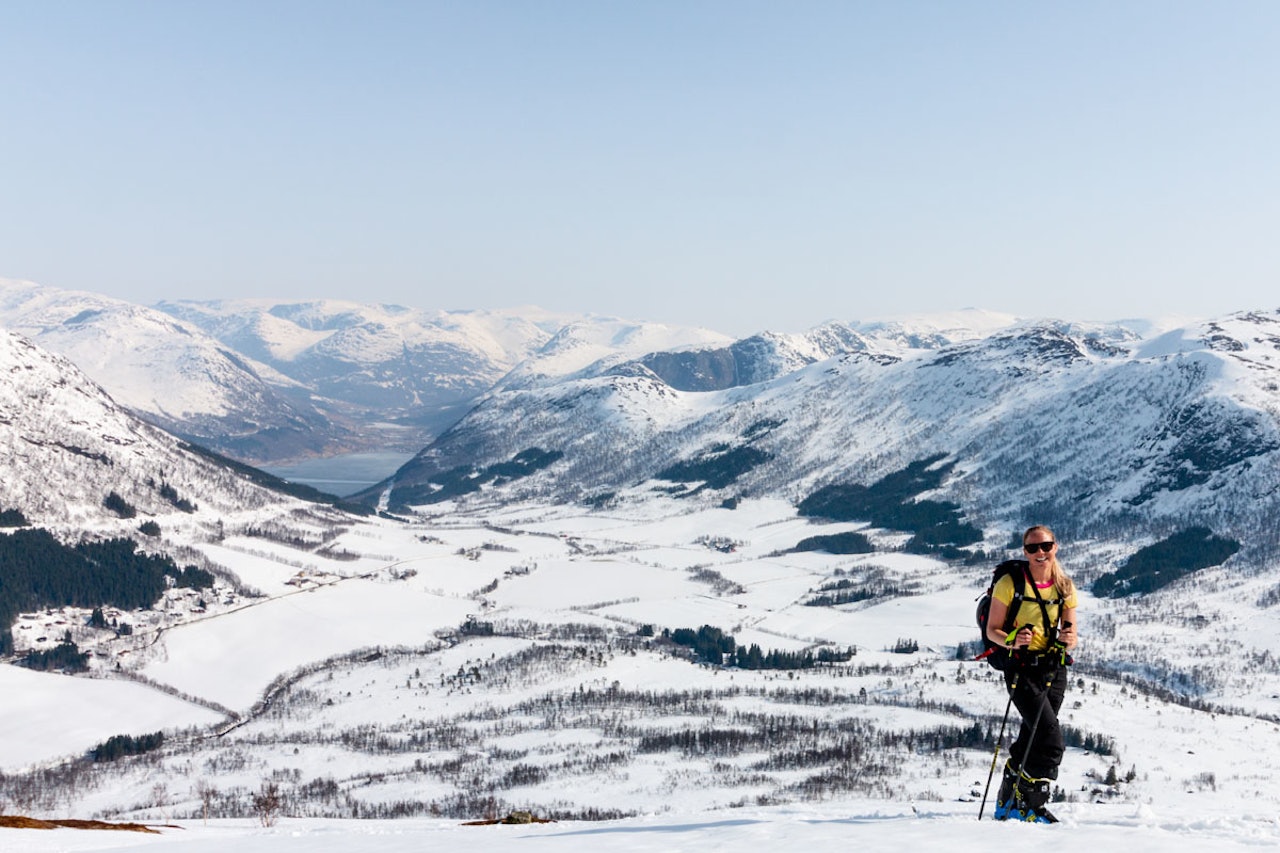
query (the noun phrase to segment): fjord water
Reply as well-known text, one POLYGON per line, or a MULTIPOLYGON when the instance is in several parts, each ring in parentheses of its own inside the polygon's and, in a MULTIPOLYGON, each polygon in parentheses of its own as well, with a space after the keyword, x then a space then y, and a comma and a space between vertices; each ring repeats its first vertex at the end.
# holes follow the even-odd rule
POLYGON ((388 452, 367 452, 346 454, 332 457, 311 459, 285 466, 263 466, 264 471, 295 483, 311 486, 322 491, 342 497, 356 493, 387 478, 415 454, 392 451, 388 452))

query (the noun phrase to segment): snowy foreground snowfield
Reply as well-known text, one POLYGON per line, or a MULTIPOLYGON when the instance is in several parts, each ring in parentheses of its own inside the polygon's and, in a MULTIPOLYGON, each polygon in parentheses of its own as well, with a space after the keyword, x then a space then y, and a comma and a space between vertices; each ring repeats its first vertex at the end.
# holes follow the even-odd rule
POLYGON ((466 850, 470 853, 613 851, 625 853, 738 850, 831 853, 943 849, 955 853, 1070 845, 1070 849, 1092 851, 1251 851, 1280 844, 1280 823, 1275 814, 1166 814, 1149 806, 1068 804, 1058 808, 1062 823, 1052 826, 977 821, 976 804, 909 804, 858 801, 690 814, 675 813, 605 822, 569 822, 532 825, 461 826, 457 821, 411 819, 388 821, 318 820, 285 819, 269 829, 250 821, 183 822, 154 835, 112 831, 50 830, 0 830, 0 850, 41 853, 99 850, 264 853, 303 851, 310 853, 416 853, 426 850, 466 850))

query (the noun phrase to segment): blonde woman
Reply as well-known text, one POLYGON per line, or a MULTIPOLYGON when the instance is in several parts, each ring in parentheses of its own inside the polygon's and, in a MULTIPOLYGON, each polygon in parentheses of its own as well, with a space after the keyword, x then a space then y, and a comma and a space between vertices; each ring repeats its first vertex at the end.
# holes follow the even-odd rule
POLYGON ((1057 560, 1058 543, 1051 529, 1039 524, 1028 529, 1022 537, 1025 560, 1020 561, 1024 576, 1019 583, 1006 573, 993 587, 987 631, 988 638, 1012 649, 1010 664, 1005 669, 1006 686, 1021 716, 1021 725, 1005 766, 994 814, 996 819, 1056 823, 1056 818, 1045 808, 1065 750, 1058 716, 1068 682, 1065 666, 1071 661, 1067 652, 1077 645, 1076 613, 1076 587, 1057 560), (1017 605, 1013 631, 1003 630, 1008 612, 1017 605))

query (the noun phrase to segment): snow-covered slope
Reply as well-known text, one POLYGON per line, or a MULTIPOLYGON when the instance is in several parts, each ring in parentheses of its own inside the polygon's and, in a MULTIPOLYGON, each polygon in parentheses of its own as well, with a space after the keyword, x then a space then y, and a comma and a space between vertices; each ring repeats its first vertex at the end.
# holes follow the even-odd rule
POLYGON ((515 364, 549 340, 550 333, 539 324, 512 313, 475 311, 430 311, 387 305, 370 305, 337 300, 290 303, 264 300, 168 301, 156 306, 161 310, 188 321, 232 347, 267 364, 326 395, 384 409, 390 417, 419 406, 461 403, 487 389, 515 364))
POLYGON ((497 383, 516 385, 565 376, 602 362, 610 364, 654 351, 724 340, 723 336, 706 331, 586 315, 557 314, 534 308, 480 311, 439 311, 332 300, 298 303, 263 300, 233 300, 211 302, 171 301, 156 307, 195 325, 237 351, 262 362, 326 398, 343 402, 356 420, 366 424, 369 447, 377 447, 377 424, 396 423, 407 429, 405 436, 387 436, 396 446, 416 450, 464 414, 467 408, 497 383))
POLYGON ((800 806, 749 806, 709 813, 678 809, 672 813, 598 822, 562 821, 539 824, 475 826, 444 819, 361 820, 281 819, 278 825, 265 827, 253 820, 187 820, 152 828, 156 834, 130 839, 118 831, 12 830, 2 837, 26 853, 72 853, 95 850, 206 853, 233 848, 240 853, 283 853, 304 850, 316 853, 419 853, 424 850, 467 850, 474 853, 706 853, 725 850, 804 851, 808 853, 843 853, 852 846, 869 851, 946 849, 950 853, 982 853, 994 846, 1071 846, 1089 850, 1170 853, 1193 850, 1209 853, 1242 853, 1277 844, 1277 831, 1269 816, 1253 813, 1221 814, 1214 810, 1177 810, 1128 804, 1073 806, 1061 827, 1050 828, 977 822, 972 804, 844 801, 800 806))
POLYGON ((856 321, 849 324, 858 334, 877 341, 882 347, 894 346, 906 350, 933 349, 988 337, 1019 323, 1020 319, 1014 315, 979 309, 967 309, 958 311, 910 314, 870 321, 856 321))
POLYGON ((730 454, 742 467, 711 493, 711 499, 782 494, 798 501, 825 484, 870 483, 915 461, 941 455, 956 466, 939 495, 955 501, 998 547, 1031 516, 1091 536, 1137 524, 1151 537, 1192 522, 1209 524, 1265 549, 1274 538, 1252 534, 1250 527, 1280 516, 1280 313, 1252 312, 1190 326, 1145 341, 1124 326, 1027 322, 936 348, 921 348, 921 332, 894 328, 876 346, 819 361, 764 382, 707 392, 679 390, 646 369, 502 388, 397 473, 390 499, 412 503, 430 494, 447 472, 496 466, 531 448, 562 455, 541 471, 510 482, 507 494, 549 494, 575 499, 633 488, 677 467, 730 454))
MULTIPOLYGON (((232 536, 190 543, 262 588, 264 595, 215 616, 198 615, 141 638, 76 635, 99 656, 191 700, 186 712, 161 702, 141 725, 165 725, 163 748, 108 764, 78 760, 19 772, 35 755, 50 759, 91 746, 103 730, 84 724, 95 712, 82 698, 103 694, 97 682, 47 675, 25 679, 23 708, 0 711, 6 729, 47 746, 0 737, 0 794, 30 813, 170 822, 253 816, 252 796, 274 783, 288 816, 476 819, 520 809, 563 819, 638 816, 659 826, 676 815, 740 816, 760 807, 915 815, 974 822, 1005 699, 997 672, 955 654, 976 636, 971 603, 989 571, 895 551, 892 537, 863 525, 814 523, 778 499, 692 511, 678 499, 655 497, 604 511, 530 504, 468 513, 452 510, 409 522, 374 518, 351 526, 329 542, 343 560, 295 544, 232 536), (698 663, 666 633, 705 625, 718 627, 740 644, 782 653, 853 652, 844 661, 796 669, 725 668, 698 663), (848 555, 792 550, 807 535, 853 529, 872 537, 877 553, 848 555), (840 588, 880 592, 841 605, 815 602, 815 592, 840 588), (235 712, 210 727, 210 706, 235 712)), ((1062 714, 1071 744, 1058 783, 1066 827, 1117 826, 1209 837, 1215 829, 1270 839, 1275 826, 1247 819, 1280 805, 1273 768, 1279 634, 1266 610, 1213 581, 1200 584, 1192 612, 1177 595, 1150 605, 1082 598, 1081 644, 1062 714), (1159 666, 1204 679, 1178 701, 1143 676, 1159 666), (1222 638, 1231 638, 1232 653, 1218 658, 1222 638), (1201 619, 1220 629, 1206 640, 1201 619)), ((1064 560, 1077 567, 1100 554, 1092 545, 1064 540, 1064 560)))
MULTIPOLYGON (((273 511, 284 512, 300 503, 254 484, 246 478, 203 455, 192 452, 172 436, 142 421, 112 400, 107 393, 67 359, 45 351, 21 335, 0 330, 0 456, 5 460, 0 485, 0 507, 20 510, 31 523, 76 533, 97 528, 127 529, 117 514, 104 508, 103 499, 113 491, 145 517, 162 518, 184 526, 206 524, 244 512, 273 511), (176 504, 185 502, 198 508, 191 512, 176 504)), ((136 520, 126 523, 130 529, 140 523, 136 520)))
POLYGON ((241 458, 258 459, 275 455, 303 455, 350 444, 350 431, 331 420, 329 410, 316 404, 305 388, 276 371, 219 343, 193 326, 155 310, 90 293, 58 290, 26 282, 0 280, 0 326, 27 336, 45 349, 65 356, 111 392, 114 399, 138 415, 174 433, 241 458))

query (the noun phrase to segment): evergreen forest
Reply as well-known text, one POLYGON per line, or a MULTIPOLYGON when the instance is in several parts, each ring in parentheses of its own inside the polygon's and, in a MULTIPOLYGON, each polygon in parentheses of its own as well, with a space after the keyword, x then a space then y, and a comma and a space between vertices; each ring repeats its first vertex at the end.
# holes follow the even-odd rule
POLYGON ((9 655, 15 651, 11 629, 17 614, 52 607, 84 607, 112 606, 124 609, 148 608, 157 601, 169 584, 167 575, 175 585, 205 589, 213 585, 213 575, 192 565, 181 569, 168 556, 140 553, 134 541, 125 537, 66 546, 46 530, 38 528, 20 528, 0 537, 0 654, 9 655))

